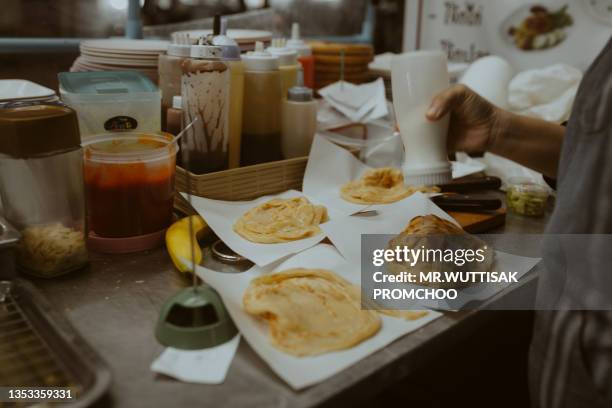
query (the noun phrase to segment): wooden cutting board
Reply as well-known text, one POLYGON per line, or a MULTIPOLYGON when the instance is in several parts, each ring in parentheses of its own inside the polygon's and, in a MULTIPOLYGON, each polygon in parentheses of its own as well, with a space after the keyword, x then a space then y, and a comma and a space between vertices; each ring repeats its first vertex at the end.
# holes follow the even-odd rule
POLYGON ((505 224, 506 216, 506 209, 503 208, 498 210, 484 213, 469 213, 465 212, 447 211, 451 216, 457 220, 464 230, 470 233, 485 233, 505 224))

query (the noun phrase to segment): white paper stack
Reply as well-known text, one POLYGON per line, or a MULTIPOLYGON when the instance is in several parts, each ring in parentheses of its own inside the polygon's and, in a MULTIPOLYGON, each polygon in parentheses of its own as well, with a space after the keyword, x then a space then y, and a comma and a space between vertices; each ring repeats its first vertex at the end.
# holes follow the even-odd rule
POLYGON ((384 83, 383 79, 379 78, 374 82, 358 85, 343 81, 337 82, 319 90, 319 94, 331 105, 354 123, 364 123, 387 116, 389 112, 387 106, 384 83))

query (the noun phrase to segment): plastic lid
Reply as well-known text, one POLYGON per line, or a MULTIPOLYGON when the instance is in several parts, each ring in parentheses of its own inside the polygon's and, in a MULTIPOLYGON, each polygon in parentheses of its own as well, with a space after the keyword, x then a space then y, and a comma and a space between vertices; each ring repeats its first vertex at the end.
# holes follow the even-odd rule
POLYGON ((80 145, 80 135, 76 113, 70 108, 57 105, 33 105, 14 108, 0 109, 0 153, 16 158, 36 157, 52 153, 78 149, 80 145))
POLYGON ((273 38, 271 46, 267 48, 267 51, 273 55, 277 56, 279 59, 279 65, 282 66, 298 65, 297 59, 298 55, 296 50, 286 47, 286 43, 285 39, 279 38, 274 40, 273 38))
POLYGON ((191 46, 191 52, 190 57, 198 59, 206 59, 217 60, 223 58, 223 49, 220 47, 209 45, 203 45, 199 44, 191 46))
POLYGON ((176 44, 172 43, 174 44, 169 44, 168 47, 167 54, 171 56, 188 57, 190 56, 191 46, 186 44, 176 44))
POLYGON ((227 36, 227 21, 224 19, 220 19, 220 34, 213 36, 212 41, 212 45, 221 47, 223 50, 223 58, 230 60, 240 60, 240 56, 241 52, 240 48, 237 42, 233 39, 227 36))
POLYGON ((106 163, 115 164, 143 163, 155 161, 175 155, 179 149, 177 142, 173 135, 167 133, 161 134, 151 133, 122 132, 118 133, 106 133, 90 136, 82 142, 86 162, 106 163))
POLYGON ((65 92, 79 94, 119 94, 136 93, 159 92, 157 87, 145 76, 139 72, 131 71, 99 71, 97 72, 63 72, 58 75, 61 90, 65 92))
POLYGON ((292 25, 292 30, 291 39, 287 40, 286 45, 287 48, 293 49, 297 51, 299 56, 305 56, 312 55, 312 50, 310 46, 303 41, 300 37, 300 28, 299 23, 295 22, 292 25))
POLYGON ((255 51, 249 52, 242 57, 247 71, 269 71, 278 70, 279 66, 279 58, 275 56, 264 50, 264 46, 263 42, 257 41, 256 44, 255 51))
POLYGON ((182 96, 180 95, 174 95, 172 99, 172 108, 177 109, 182 109, 182 96))
POLYGON ((519 193, 525 193, 530 195, 537 196, 545 198, 549 196, 550 189, 542 185, 536 183, 532 180, 528 178, 524 177, 511 177, 508 181, 508 188, 519 193))
POLYGON ((300 67, 298 74, 297 85, 289 89, 287 94, 287 98, 289 101, 302 102, 307 102, 313 100, 313 93, 312 89, 304 86, 304 80, 303 71, 300 67))

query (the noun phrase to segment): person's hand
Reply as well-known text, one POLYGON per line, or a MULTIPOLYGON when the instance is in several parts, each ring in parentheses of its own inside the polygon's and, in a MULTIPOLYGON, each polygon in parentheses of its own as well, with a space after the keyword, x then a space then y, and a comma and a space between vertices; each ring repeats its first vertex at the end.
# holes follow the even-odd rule
POLYGON ((492 143, 501 126, 500 121, 503 111, 477 94, 465 85, 459 84, 451 87, 436 96, 431 103, 426 114, 427 119, 431 121, 438 121, 447 114, 450 114, 449 128, 447 141, 449 152, 464 151, 469 153, 484 152, 492 143))

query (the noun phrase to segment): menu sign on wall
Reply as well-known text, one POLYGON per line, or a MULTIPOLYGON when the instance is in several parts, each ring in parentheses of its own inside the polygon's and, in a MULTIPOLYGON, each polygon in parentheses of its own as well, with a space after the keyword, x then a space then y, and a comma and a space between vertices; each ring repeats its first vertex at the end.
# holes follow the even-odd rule
POLYGON ((424 22, 421 37, 421 48, 427 49, 440 48, 447 52, 449 60, 457 62, 471 62, 481 57, 489 54, 487 42, 483 35, 483 22, 484 10, 486 6, 491 6, 491 1, 461 1, 423 1, 423 7, 424 22))
POLYGON ((544 0, 540 1, 526 0, 407 0, 406 5, 404 40, 404 50, 427 49, 440 49, 446 52, 450 61, 459 62, 471 62, 485 55, 492 54, 500 55, 508 60, 518 69, 541 67, 555 63, 562 62, 584 69, 588 66, 612 35, 612 0, 544 0), (609 11, 602 19, 604 9, 609 11))

